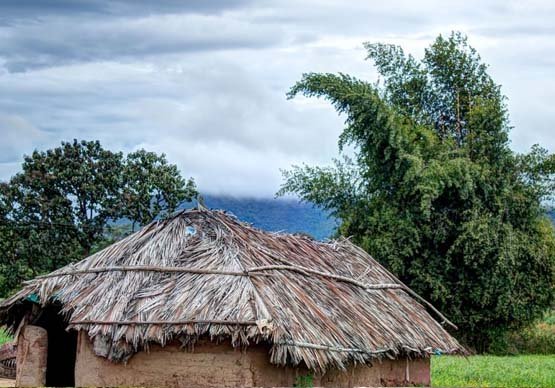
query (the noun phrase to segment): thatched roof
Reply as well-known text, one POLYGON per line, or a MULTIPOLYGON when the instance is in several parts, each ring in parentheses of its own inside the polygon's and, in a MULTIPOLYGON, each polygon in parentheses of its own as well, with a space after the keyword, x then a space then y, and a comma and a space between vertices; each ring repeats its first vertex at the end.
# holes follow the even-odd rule
POLYGON ((45 304, 54 301, 62 305, 71 329, 82 330, 95 340, 96 353, 115 361, 124 359, 150 343, 165 344, 178 338, 185 344, 193 344, 201 335, 217 340, 230 340, 234 347, 245 347, 252 343, 265 342, 271 345, 271 362, 278 364, 304 364, 315 371, 333 367, 344 368, 350 363, 367 363, 378 357, 426 356, 434 352, 463 353, 463 349, 411 294, 409 290, 365 252, 345 239, 323 243, 304 236, 264 232, 240 222, 222 211, 188 210, 177 214, 168 219, 154 222, 126 238, 83 260, 31 281, 17 294, 0 304, 0 318, 16 327, 29 297, 45 304))

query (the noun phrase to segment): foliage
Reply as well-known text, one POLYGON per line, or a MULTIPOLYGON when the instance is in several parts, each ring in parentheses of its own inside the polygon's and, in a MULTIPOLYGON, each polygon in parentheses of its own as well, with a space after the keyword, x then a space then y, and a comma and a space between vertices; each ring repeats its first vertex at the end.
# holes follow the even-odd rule
POLYGON ((552 325, 555 326, 555 308, 552 308, 551 310, 546 313, 542 321, 542 323, 544 323, 548 325, 552 325))
POLYGON ((140 150, 125 157, 121 152, 114 152, 104 149, 98 141, 75 141, 62 142, 61 146, 47 151, 35 151, 29 156, 25 156, 21 171, 6 182, 0 183, 0 247, 2 254, 0 261, 0 294, 5 295, 16 288, 21 281, 41 273, 53 270, 88 254, 105 244, 107 227, 111 221, 125 216, 135 223, 143 224, 174 210, 181 201, 191 199, 196 193, 194 181, 182 179, 176 166, 168 164, 165 156, 140 150))
MULTIPOLYGON (((103 149, 99 142, 75 142, 63 142, 61 146, 44 152, 35 151, 29 156, 25 156, 21 172, 17 174, 6 184, 5 198, 10 207, 7 219, 19 223, 49 225, 53 223, 71 237, 75 237, 86 252, 90 250, 92 243, 102 236, 104 226, 108 220, 116 215, 121 176, 120 171, 124 155, 103 149)), ((49 230, 53 228, 43 228, 49 230)))
POLYGON ((490 351, 495 354, 509 354, 513 355, 522 354, 548 354, 555 355, 555 311, 551 310, 542 319, 529 326, 516 330, 511 331, 495 339, 492 344, 490 351))
POLYGON ((154 153, 140 150, 129 154, 123 168, 123 210, 122 215, 133 221, 143 225, 148 223, 159 215, 163 216, 174 209, 184 200, 191 200, 196 194, 196 187, 192 179, 185 181, 180 175, 177 166, 169 164, 164 155, 160 156, 154 153))
POLYGON ((384 82, 373 84, 342 74, 306 74, 289 92, 290 99, 299 94, 328 99, 347 121, 339 140, 340 151, 347 145, 354 149, 354 157, 335 160, 332 167, 294 166, 292 170, 284 172, 285 182, 278 194, 293 193, 328 210, 342 222, 338 233, 348 236, 388 267, 411 287, 435 304, 460 326, 459 337, 479 351, 486 350, 493 338, 512 328, 525 325, 540 315, 553 299, 555 243, 553 227, 546 218, 542 203, 551 199, 554 187, 555 157, 537 145, 527 155, 517 155, 510 150, 508 142, 509 124, 503 95, 489 75, 478 54, 461 34, 453 33, 447 38, 439 36, 426 51, 422 61, 418 61, 398 47, 384 44, 366 44, 369 59, 373 60, 384 82))
POLYGON ((102 239, 98 240, 91 248, 90 254, 93 254, 124 238, 130 235, 133 231, 133 223, 127 220, 120 224, 115 223, 113 224, 108 224, 105 228, 104 234, 102 239))
POLYGON ((550 388, 555 386, 555 356, 529 355, 527 356, 472 356, 467 358, 452 356, 436 356, 432 358, 431 367, 432 387, 478 388, 485 387, 508 388, 526 387, 535 388, 550 388))
POLYGON ((13 341, 13 338, 4 327, 0 327, 0 345, 13 341))
POLYGON ((296 387, 301 387, 305 388, 314 387, 314 379, 312 374, 308 374, 306 375, 300 375, 296 377, 296 381, 293 386, 296 387))

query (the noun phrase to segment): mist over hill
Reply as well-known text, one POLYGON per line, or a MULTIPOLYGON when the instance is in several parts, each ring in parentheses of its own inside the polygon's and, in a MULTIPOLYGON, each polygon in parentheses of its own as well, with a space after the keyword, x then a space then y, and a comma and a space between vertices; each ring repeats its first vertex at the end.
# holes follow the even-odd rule
MULTIPOLYGON (((258 228, 268 231, 278 231, 290 233, 305 233, 318 240, 323 240, 333 236, 339 224, 338 220, 330 217, 328 212, 322 210, 309 203, 305 203, 295 199, 251 198, 236 197, 221 195, 204 195, 205 206, 211 209, 216 209, 228 211, 242 221, 249 223, 258 228)), ((186 209, 198 206, 196 201, 182 203, 178 209, 186 209)), ((113 223, 116 225, 128 227, 131 221, 124 218, 113 223)), ((555 209, 551 209, 546 213, 555 225, 555 209)))
MULTIPOLYGON (((294 199, 252 198, 240 198, 228 196, 204 195, 204 199, 206 208, 225 210, 233 214, 241 220, 252 224, 258 228, 269 231, 281 231, 291 233, 305 233, 321 241, 332 236, 338 224, 337 220, 329 217, 328 213, 308 203, 304 203, 294 199)), ((180 208, 190 208, 196 206, 196 202, 189 202, 181 205, 180 208)))

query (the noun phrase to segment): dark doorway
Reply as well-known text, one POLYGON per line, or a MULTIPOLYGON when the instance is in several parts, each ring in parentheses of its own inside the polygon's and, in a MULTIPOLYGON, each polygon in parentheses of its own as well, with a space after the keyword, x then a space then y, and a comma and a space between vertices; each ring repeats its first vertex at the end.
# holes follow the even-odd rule
POLYGON ((70 387, 75 385, 75 368, 77 341, 77 332, 73 331, 66 331, 67 325, 63 317, 60 313, 60 308, 55 305, 48 305, 42 312, 34 324, 40 326, 46 329, 48 334, 48 349, 46 379, 46 386, 53 387, 70 387))

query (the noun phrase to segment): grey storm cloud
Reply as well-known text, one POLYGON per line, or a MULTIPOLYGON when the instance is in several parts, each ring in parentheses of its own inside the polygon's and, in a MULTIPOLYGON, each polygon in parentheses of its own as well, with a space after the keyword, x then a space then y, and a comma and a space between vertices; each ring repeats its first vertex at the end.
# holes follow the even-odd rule
POLYGON ((132 16, 152 14, 184 12, 191 13, 207 14, 220 13, 224 10, 236 8, 247 4, 252 0, 229 0, 223 1, 201 0, 166 0, 162 1, 140 0, 112 0, 108 1, 102 0, 3 0, 0 4, 0 20, 7 22, 17 18, 39 18, 54 15, 64 15, 68 16, 83 15, 87 16, 96 15, 108 16, 113 15, 127 15, 132 16))
POLYGON ((253 24, 248 21, 228 18, 224 24, 221 16, 195 14, 165 14, 135 18, 121 18, 95 19, 85 18, 76 24, 74 20, 58 16, 40 20, 25 20, 15 25, 0 27, 0 54, 4 59, 7 71, 23 71, 34 68, 90 61, 121 59, 141 58, 163 54, 247 48, 261 48, 274 45, 280 41, 279 29, 253 24))
POLYGON ((188 176, 193 176, 204 192, 271 197, 281 184, 280 170, 299 163, 325 164, 337 155, 337 140, 344 122, 325 101, 301 98, 286 100, 285 93, 304 72, 344 72, 373 81, 378 76, 365 58, 362 41, 379 41, 398 44, 419 58, 436 35, 458 29, 467 33, 507 95, 514 130, 511 134, 513 149, 524 151, 537 142, 555 151, 551 125, 554 114, 549 102, 554 98, 555 31, 552 25, 555 8, 549 1, 469 1, 449 4, 438 1, 345 2, 340 0, 210 1, 136 1, 0 0, 0 179, 7 179, 18 170, 23 156, 37 148, 44 149, 74 138, 100 140, 106 147, 128 152, 140 148, 163 152, 188 176))

